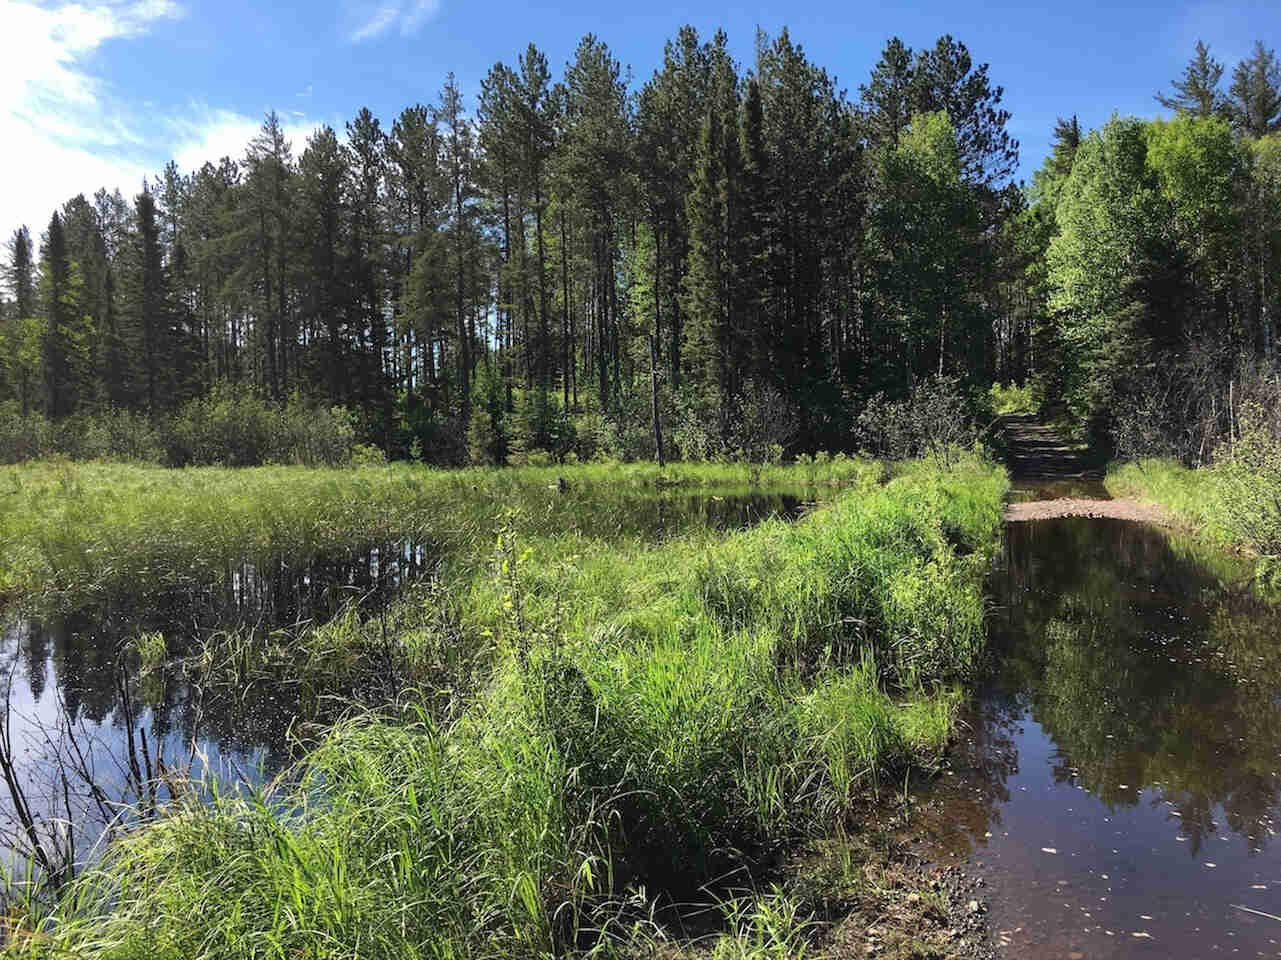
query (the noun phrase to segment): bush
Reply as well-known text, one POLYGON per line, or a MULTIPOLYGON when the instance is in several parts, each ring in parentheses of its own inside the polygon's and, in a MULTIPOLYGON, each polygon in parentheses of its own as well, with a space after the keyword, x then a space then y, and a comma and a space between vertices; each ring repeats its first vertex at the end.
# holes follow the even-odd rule
POLYGON ((1221 460, 1215 471, 1219 476, 1220 497, 1225 520, 1241 541, 1265 557, 1281 555, 1281 426, 1274 411, 1269 411, 1258 398, 1242 403, 1236 417, 1239 435, 1232 445, 1221 449, 1221 460))
POLYGON ((873 454, 895 460, 905 460, 917 457, 929 457, 942 469, 951 470, 965 453, 979 442, 982 431, 976 420, 974 407, 962 392, 958 378, 938 376, 919 382, 906 399, 890 401, 881 393, 870 400, 856 422, 856 432, 862 446, 873 454))
POLYGON ((748 381, 738 394, 724 401, 724 410, 718 403, 714 406, 703 399, 687 398, 679 408, 672 437, 683 459, 693 461, 713 461, 726 460, 746 463, 755 467, 754 473, 758 478, 761 466, 780 463, 784 451, 795 437, 798 414, 795 405, 770 384, 762 381, 748 381))
POLYGON ((1019 386, 1011 382, 1008 387, 998 382, 992 385, 989 392, 989 400, 993 413, 1000 415, 1034 415, 1039 412, 1044 400, 1043 390, 1040 384, 1030 383, 1019 386))
POLYGON ((205 397, 190 401, 170 420, 167 433, 167 460, 172 466, 201 465, 251 466, 272 463, 307 465, 341 465, 350 461, 356 436, 355 417, 343 407, 310 406, 295 393, 285 405, 279 405, 229 384, 219 384, 205 397))
POLYGON ((54 432, 50 423, 42 414, 34 413, 23 415, 16 401, 0 401, 0 457, 6 463, 16 463, 48 455, 55 451, 54 432))

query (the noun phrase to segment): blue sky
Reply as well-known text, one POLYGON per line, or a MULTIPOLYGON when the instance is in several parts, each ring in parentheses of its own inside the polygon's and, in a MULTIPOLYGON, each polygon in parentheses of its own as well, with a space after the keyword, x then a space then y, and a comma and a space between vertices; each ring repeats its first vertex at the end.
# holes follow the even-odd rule
POLYGON ((707 35, 724 26, 736 57, 749 62, 757 25, 773 33, 787 25, 796 41, 855 96, 888 37, 898 34, 912 47, 928 45, 945 31, 964 41, 1006 92, 1012 132, 1022 141, 1022 176, 1029 176, 1044 156, 1055 117, 1076 112, 1087 127, 1099 125, 1114 111, 1154 116, 1153 93, 1180 72, 1199 37, 1230 67, 1259 40, 1281 47, 1281 9, 1275 0, 1234 0, 1189 4, 1102 2, 1053 3, 1036 10, 1023 3, 920 0, 916 3, 759 0, 732 7, 706 2, 613 4, 585 0, 479 3, 456 0, 289 0, 270 4, 231 0, 0 0, 0 236, 26 221, 37 238, 54 207, 76 192, 119 186, 130 196, 172 157, 187 171, 227 153, 238 157, 266 111, 274 108, 286 119, 297 153, 316 124, 342 125, 367 104, 388 128, 399 110, 414 102, 432 103, 447 72, 454 70, 470 103, 485 72, 497 59, 512 63, 530 40, 544 49, 558 74, 584 32, 597 33, 642 83, 659 63, 663 43, 685 22, 707 35))

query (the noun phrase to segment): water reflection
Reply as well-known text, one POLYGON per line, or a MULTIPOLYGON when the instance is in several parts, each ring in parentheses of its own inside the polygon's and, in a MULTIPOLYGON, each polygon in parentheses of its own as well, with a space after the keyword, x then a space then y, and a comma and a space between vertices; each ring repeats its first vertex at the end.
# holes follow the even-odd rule
MULTIPOLYGON (((259 558, 227 568, 215 582, 191 584, 183 590, 114 597, 71 614, 12 617, 0 627, 0 690, 8 689, 8 724, 15 755, 15 775, 28 795, 37 821, 64 819, 77 823, 76 849, 83 852, 122 803, 135 803, 156 791, 165 800, 165 773, 215 774, 228 786, 261 783, 286 767, 291 757, 289 732, 300 715, 300 693, 294 678, 283 676, 239 690, 207 690, 199 660, 205 639, 233 629, 266 640, 276 629, 326 621, 353 601, 368 613, 438 568, 440 549, 432 543, 404 542, 354 549, 340 556, 259 558), (164 636, 167 667, 143 674, 131 641, 149 631, 164 636)), ((796 518, 805 507, 797 497, 777 495, 709 496, 669 492, 659 496, 610 497, 607 508, 594 509, 590 494, 572 493, 552 500, 541 526, 596 537, 631 536, 650 543, 693 530, 738 530, 773 516, 796 518)), ((0 846, 23 837, 10 794, 0 784, 0 846)))
POLYGON ((992 621, 993 678, 966 718, 969 730, 932 798, 931 833, 948 850, 981 860, 994 888, 993 919, 1017 956, 1128 956, 1147 945, 1164 956, 1198 956, 1235 947, 1275 955, 1281 926, 1241 912, 1233 904, 1281 914, 1281 854, 1272 840, 1281 787, 1281 615, 1242 584, 1246 572, 1218 562, 1214 570, 1152 528, 1119 520, 1061 519, 1008 525, 1005 553, 990 585, 999 602, 992 621))

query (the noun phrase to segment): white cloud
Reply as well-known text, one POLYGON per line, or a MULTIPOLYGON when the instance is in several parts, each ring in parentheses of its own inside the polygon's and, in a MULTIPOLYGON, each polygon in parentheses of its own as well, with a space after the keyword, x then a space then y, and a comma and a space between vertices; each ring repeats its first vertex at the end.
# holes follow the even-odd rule
MULTIPOLYGON (((129 198, 140 190, 144 177, 155 177, 171 157, 185 173, 227 156, 240 160, 263 119, 194 102, 175 115, 157 117, 154 104, 133 102, 90 72, 91 57, 108 41, 141 38, 156 22, 183 16, 183 10, 172 0, 97 0, 89 4, 72 1, 50 6, 28 0, 0 0, 0 143, 7 147, 0 158, 0 244, 21 224, 28 225, 37 241, 54 210, 79 191, 90 197, 98 188, 119 189, 129 198)), ((292 110, 284 129, 298 156, 314 126, 292 110)))
POLYGON ((142 138, 137 134, 129 112, 118 104, 108 86, 86 71, 85 63, 105 42, 141 36, 157 21, 182 17, 182 8, 172 0, 145 0, 43 5, 23 0, 0 0, 0 137, 9 148, 0 164, 5 189, 0 194, 0 233, 7 235, 21 223, 27 223, 37 237, 54 208, 76 192, 90 193, 103 184, 136 190, 146 172, 142 138))
MULTIPOLYGON (((238 161, 243 158, 250 140, 259 133, 263 118, 254 118, 232 111, 192 105, 187 115, 169 121, 173 141, 172 157, 184 173, 195 172, 206 162, 217 163, 224 155, 238 161)), ((303 115, 293 112, 294 120, 282 123, 286 138, 292 145, 294 156, 300 155, 316 125, 306 121, 303 115)))
POLYGON ((440 0, 416 0, 407 10, 401 24, 401 36, 407 36, 416 30, 425 22, 434 16, 440 8, 440 0))
POLYGON ((350 34, 350 42, 357 43, 380 36, 393 26, 400 14, 399 6, 394 4, 388 4, 377 7, 363 19, 365 21, 350 34))
POLYGON ((409 36, 437 13, 440 7, 440 0, 387 0, 381 3, 361 2, 347 6, 348 21, 355 24, 348 32, 348 40, 354 44, 377 38, 398 27, 401 36, 409 36))

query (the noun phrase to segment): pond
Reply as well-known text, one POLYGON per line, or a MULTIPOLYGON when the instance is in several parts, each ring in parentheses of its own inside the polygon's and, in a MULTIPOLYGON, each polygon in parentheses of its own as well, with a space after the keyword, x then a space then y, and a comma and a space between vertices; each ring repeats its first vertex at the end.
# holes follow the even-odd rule
POLYGON ((964 714, 965 732, 923 804, 926 849, 934 858, 967 858, 989 888, 991 930, 1009 955, 1023 958, 1259 956, 1281 956, 1281 840, 1275 834, 1281 791, 1281 612, 1253 594, 1243 565, 1174 544, 1158 529, 1126 521, 1072 518, 1008 524, 1004 555, 992 576, 991 676, 964 714))
MULTIPOLYGON (((262 784, 288 766, 299 729, 299 693, 289 677, 213 694, 204 685, 198 660, 203 639, 232 630, 260 640, 275 630, 325 622, 352 602, 369 614, 436 569, 440 555, 431 544, 402 543, 351 551, 343 556, 246 562, 224 571, 219 581, 138 597, 112 597, 71 614, 16 615, 0 626, 0 664, 7 693, 4 717, 15 757, 15 773, 39 822, 60 818, 76 823, 76 845, 82 852, 117 814, 117 804, 168 800, 167 775, 215 776, 226 789, 242 783, 262 784), (171 667, 158 675, 140 676, 137 655, 122 652, 140 633, 163 633, 171 667)), ((771 517, 797 518, 807 506, 795 496, 752 494, 700 495, 676 492, 612 499, 612 510, 584 510, 573 531, 596 537, 629 536, 651 543, 694 530, 730 531, 747 527, 771 517)), ((0 785, 0 848, 25 845, 9 791, 0 785)))

